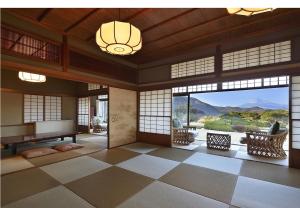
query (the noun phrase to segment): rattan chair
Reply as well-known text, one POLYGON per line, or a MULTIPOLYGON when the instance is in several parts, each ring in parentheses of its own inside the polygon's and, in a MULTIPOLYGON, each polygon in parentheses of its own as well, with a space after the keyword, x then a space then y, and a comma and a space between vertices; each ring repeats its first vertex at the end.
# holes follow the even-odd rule
POLYGON ((248 154, 266 157, 279 158, 286 158, 286 154, 283 148, 283 144, 286 139, 288 133, 287 130, 282 130, 277 133, 278 134, 272 135, 268 135, 268 133, 266 132, 252 132, 246 133, 246 138, 247 150, 248 154))
POLYGON ((221 134, 211 133, 207 133, 207 148, 211 149, 215 149, 219 150, 228 151, 230 149, 231 145, 231 135, 227 134, 221 134))
POLYGON ((194 135, 189 132, 188 128, 173 128, 173 143, 178 144, 184 145, 188 145, 193 142, 194 142, 195 138, 194 135))

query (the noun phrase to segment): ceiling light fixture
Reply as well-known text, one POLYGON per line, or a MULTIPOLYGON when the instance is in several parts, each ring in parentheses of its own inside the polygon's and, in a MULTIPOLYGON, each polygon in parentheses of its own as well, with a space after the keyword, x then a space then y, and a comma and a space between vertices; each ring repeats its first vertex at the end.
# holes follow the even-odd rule
POLYGON ((273 11, 276 8, 227 8, 228 13, 231 14, 235 14, 239 15, 250 16, 255 15, 261 13, 273 11))
POLYGON ((44 75, 35 74, 26 72, 21 72, 21 70, 18 74, 18 77, 23 81, 32 82, 39 83, 46 82, 46 76, 44 75))
MULTIPOLYGON (((102 24, 96 33, 96 43, 98 44, 102 51, 112 54, 117 55, 130 55, 135 53, 142 48, 142 39, 140 30, 131 24, 126 22, 116 21, 106 23, 102 24)), ((120 18, 120 8, 119 10, 119 20, 120 18)))

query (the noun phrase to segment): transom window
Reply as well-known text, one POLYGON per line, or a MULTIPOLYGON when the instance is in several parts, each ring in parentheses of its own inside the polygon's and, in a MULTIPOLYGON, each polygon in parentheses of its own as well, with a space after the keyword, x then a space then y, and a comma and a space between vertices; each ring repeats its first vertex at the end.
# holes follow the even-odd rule
POLYGON ((244 68, 257 66, 270 64, 284 62, 291 61, 291 41, 285 41, 283 42, 279 42, 257 47, 251 48, 246 49, 232 52, 223 54, 223 69, 224 71, 244 68))
POLYGON ((212 57, 203 58, 195 60, 174 64, 171 67, 171 79, 183 77, 193 76, 201 74, 205 74, 214 72, 214 56, 210 56, 212 57))

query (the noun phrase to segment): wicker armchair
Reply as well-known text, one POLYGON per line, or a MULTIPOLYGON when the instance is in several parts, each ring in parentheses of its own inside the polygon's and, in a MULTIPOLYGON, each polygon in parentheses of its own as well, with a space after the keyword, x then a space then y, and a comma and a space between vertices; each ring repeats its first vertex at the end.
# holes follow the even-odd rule
POLYGON ((284 150, 283 149, 283 144, 286 139, 286 137, 288 133, 286 130, 282 130, 277 133, 278 134, 272 135, 268 135, 267 132, 252 132, 246 133, 246 138, 247 150, 248 154, 253 155, 276 158, 284 158, 287 156, 284 150))
POLYGON ((173 128, 173 143, 184 145, 188 145, 193 142, 194 142, 195 138, 195 135, 190 132, 188 128, 173 128))

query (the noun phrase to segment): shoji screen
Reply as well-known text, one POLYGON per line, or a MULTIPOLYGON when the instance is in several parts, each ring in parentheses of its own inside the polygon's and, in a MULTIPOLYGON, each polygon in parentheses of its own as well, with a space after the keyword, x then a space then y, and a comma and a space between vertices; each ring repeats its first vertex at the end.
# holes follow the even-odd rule
POLYGON ((53 96, 45 96, 45 120, 61 120, 62 103, 61 102, 62 98, 61 97, 53 96))
POLYGON ((140 101, 139 124, 139 131, 142 132, 170 135, 171 111, 171 97, 172 93, 171 89, 167 89, 163 90, 149 91, 140 92, 140 101))
POLYGON ((296 77, 292 77, 291 94, 291 105, 292 127, 292 148, 295 149, 300 149, 300 76, 294 76, 296 77))
POLYGON ((89 122, 89 97, 81 97, 83 98, 78 98, 78 125, 84 126, 88 126, 89 122))
POLYGON ((24 97, 24 123, 39 121, 43 121, 43 109, 44 101, 43 96, 39 95, 29 95, 25 94, 24 97))

